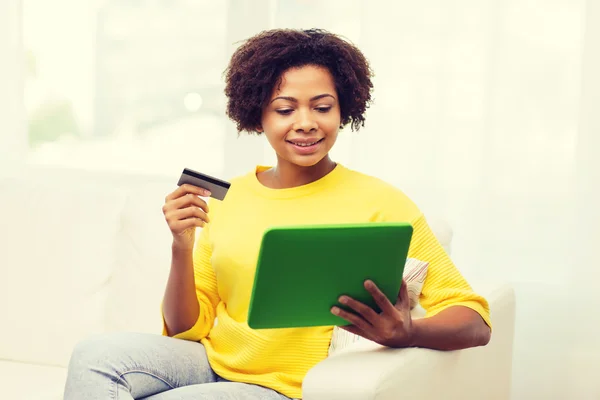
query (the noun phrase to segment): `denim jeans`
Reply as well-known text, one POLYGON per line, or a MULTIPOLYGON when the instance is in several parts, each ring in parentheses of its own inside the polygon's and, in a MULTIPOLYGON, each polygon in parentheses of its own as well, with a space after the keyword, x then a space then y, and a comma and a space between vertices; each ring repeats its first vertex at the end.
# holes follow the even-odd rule
POLYGON ((65 400, 101 400, 114 399, 177 400, 200 399, 236 400, 240 399, 257 400, 284 400, 289 398, 273 390, 255 385, 228 381, 215 374, 209 364, 203 344, 158 335, 125 333, 116 333, 96 336, 79 343, 74 350, 68 368, 68 375, 65 390, 65 400))

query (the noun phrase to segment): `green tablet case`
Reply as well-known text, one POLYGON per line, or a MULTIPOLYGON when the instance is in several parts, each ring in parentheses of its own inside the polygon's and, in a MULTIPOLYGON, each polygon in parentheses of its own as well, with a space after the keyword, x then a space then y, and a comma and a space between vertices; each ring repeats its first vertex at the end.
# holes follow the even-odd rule
POLYGON ((391 302, 395 303, 400 287, 413 229, 408 223, 363 223, 353 224, 272 227, 265 232, 262 240, 250 302, 248 318, 248 325, 254 329, 283 328, 318 326, 348 325, 347 321, 331 313, 330 308, 335 305, 341 306, 337 301, 340 295, 345 294, 362 302, 379 311, 371 295, 363 286, 365 279, 373 280, 391 302))

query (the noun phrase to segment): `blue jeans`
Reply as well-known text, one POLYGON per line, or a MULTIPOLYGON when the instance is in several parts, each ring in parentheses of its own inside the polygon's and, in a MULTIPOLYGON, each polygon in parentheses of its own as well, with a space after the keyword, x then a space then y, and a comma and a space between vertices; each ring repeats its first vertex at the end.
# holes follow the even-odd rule
POLYGON ((79 343, 74 350, 69 365, 64 400, 101 400, 114 399, 177 400, 200 399, 236 400, 240 399, 273 400, 284 400, 289 398, 273 390, 255 385, 228 381, 216 375, 209 364, 203 344, 158 335, 125 333, 118 333, 96 336, 79 343))

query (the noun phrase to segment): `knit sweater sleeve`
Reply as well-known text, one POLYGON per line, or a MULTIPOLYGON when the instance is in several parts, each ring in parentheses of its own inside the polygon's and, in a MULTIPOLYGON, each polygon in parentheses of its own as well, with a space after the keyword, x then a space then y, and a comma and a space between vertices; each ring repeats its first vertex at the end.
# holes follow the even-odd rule
POLYGON ((409 222, 413 227, 413 234, 409 250, 408 257, 428 263, 427 273, 420 296, 419 302, 426 312, 426 317, 431 317, 452 306, 464 306, 472 309, 481 315, 487 325, 491 327, 489 304, 485 298, 474 292, 469 284, 454 264, 430 228, 423 213, 412 200, 401 191, 388 186, 383 194, 379 194, 378 198, 383 199, 382 209, 376 220, 403 222, 409 222))
MULTIPOLYGON (((212 247, 210 239, 210 223, 207 223, 201 231, 196 243, 193 254, 194 274, 196 291, 196 295, 199 303, 199 315, 195 324, 190 329, 173 336, 176 338, 193 341, 199 341, 207 336, 214 324, 216 313, 216 308, 220 301, 217 286, 217 281, 214 270, 211 263, 212 251, 212 247)), ((163 318, 163 335, 167 334, 163 318)))
POLYGON ((490 312, 488 303, 486 299, 474 292, 469 284, 456 267, 431 230, 423 214, 419 214, 412 222, 414 231, 408 257, 428 262, 428 270, 426 279, 424 283, 420 297, 420 303, 426 312, 426 318, 435 315, 452 306, 464 306, 472 309, 481 315, 487 325, 491 327, 490 312))

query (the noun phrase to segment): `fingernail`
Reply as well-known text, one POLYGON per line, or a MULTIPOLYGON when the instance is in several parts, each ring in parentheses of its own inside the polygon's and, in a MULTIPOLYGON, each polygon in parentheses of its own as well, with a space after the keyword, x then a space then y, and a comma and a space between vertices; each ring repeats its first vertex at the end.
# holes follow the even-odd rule
POLYGON ((339 298, 339 302, 343 304, 345 304, 347 302, 348 298, 346 296, 342 296, 339 298))
POLYGON ((209 196, 211 195, 211 192, 207 190, 205 190, 204 193, 204 195, 208 197, 209 196))
POLYGON ((332 313, 336 315, 339 314, 339 309, 337 307, 333 307, 331 310, 332 313))

